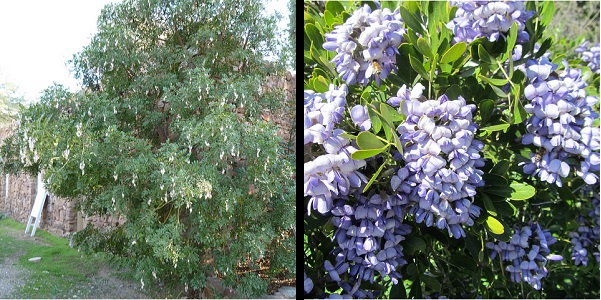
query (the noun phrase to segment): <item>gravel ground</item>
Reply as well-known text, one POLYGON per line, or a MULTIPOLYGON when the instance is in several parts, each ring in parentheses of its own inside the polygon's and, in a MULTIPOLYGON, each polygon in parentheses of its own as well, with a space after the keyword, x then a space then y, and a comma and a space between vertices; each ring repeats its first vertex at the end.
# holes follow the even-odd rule
POLYGON ((22 269, 17 266, 19 256, 15 254, 10 256, 6 258, 0 262, 0 298, 4 299, 9 298, 14 298, 10 295, 12 295, 17 287, 21 286, 25 283, 24 279, 26 276, 26 271, 22 269))

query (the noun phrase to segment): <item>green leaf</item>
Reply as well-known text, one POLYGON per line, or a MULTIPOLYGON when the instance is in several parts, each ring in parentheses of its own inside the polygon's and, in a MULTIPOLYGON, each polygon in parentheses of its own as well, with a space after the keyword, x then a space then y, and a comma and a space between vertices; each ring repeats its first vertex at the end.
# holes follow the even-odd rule
POLYGON ((494 110, 494 105, 495 107, 494 101, 489 99, 485 99, 487 100, 483 100, 479 105, 479 108, 482 124, 486 124, 492 115, 494 110))
POLYGON ((499 235, 504 233, 505 232, 504 227, 497 219, 492 216, 488 216, 486 222, 486 224, 488 228, 492 233, 497 234, 499 235))
POLYGON ((416 236, 412 236, 406 239, 402 244, 405 253, 409 255, 414 255, 416 251, 417 252, 423 252, 425 251, 427 246, 425 241, 420 237, 416 236))
POLYGON ((498 87, 493 85, 489 85, 492 89, 494 93, 498 96, 502 98, 507 98, 507 93, 506 93, 501 89, 498 87))
POLYGON ((455 61, 461 57, 465 52, 467 48, 465 42, 460 42, 454 45, 444 53, 441 59, 441 63, 450 63, 455 61))
POLYGON ((334 17, 330 11, 326 10, 324 13, 324 19, 328 27, 333 27, 331 26, 335 23, 335 19, 334 17))
POLYGON ((403 121, 403 118, 399 112, 394 108, 388 104, 386 103, 381 103, 380 105, 380 109, 382 116, 383 116, 387 115, 393 123, 403 121))
POLYGON ((353 135, 349 133, 344 132, 346 133, 342 133, 337 136, 351 140, 354 140, 358 137, 355 135, 353 135))
POLYGON ((490 173, 493 174, 499 175, 501 176, 506 175, 510 165, 510 162, 506 160, 501 160, 491 169, 490 173))
POLYGON ((510 186, 513 190, 510 198, 513 200, 524 200, 528 199, 532 197, 536 194, 536 191, 534 187, 529 185, 525 183, 515 182, 511 182, 510 186))
POLYGON ((512 52, 514 49, 516 42, 518 33, 517 22, 514 22, 511 27, 509 31, 509 34, 507 38, 507 46, 506 51, 505 53, 507 58, 510 58, 512 56, 512 52))
POLYGON ((440 291, 442 286, 438 280, 434 277, 424 274, 423 273, 420 277, 420 278, 425 284, 428 287, 433 291, 431 292, 438 292, 440 291))
POLYGON ((491 65, 496 64, 496 60, 486 51, 482 45, 483 44, 478 44, 478 52, 479 60, 486 63, 491 64, 491 65))
POLYGON ((433 56, 430 45, 428 43, 425 39, 420 37, 417 41, 417 44, 415 45, 417 50, 425 56, 429 57, 431 60, 433 57, 433 56))
POLYGON ((419 299, 423 298, 423 294, 421 286, 421 283, 418 277, 412 284, 411 286, 411 290, 409 296, 411 298, 415 299, 419 299))
POLYGON ((417 33, 422 35, 424 34, 424 30, 421 23, 420 22, 415 15, 408 11, 404 6, 400 6, 399 9, 402 19, 407 26, 417 33))
POLYGON ((314 78, 313 86, 315 91, 321 93, 327 92, 329 89, 329 84, 327 80, 322 76, 317 76, 319 77, 314 78))
POLYGON ((509 198, 511 197, 512 189, 508 186, 491 186, 483 190, 483 192, 489 194, 499 196, 505 198, 509 198))
MULTIPOLYGON (((382 163, 378 169, 373 175, 365 187, 362 192, 365 193, 368 189, 375 181, 383 169, 387 164, 386 163, 382 163)), ((357 151, 353 153, 353 154, 357 152, 357 151)), ((357 150, 360 151, 362 150, 357 150)))
POLYGON ((538 51, 534 56, 536 59, 540 57, 545 54, 546 51, 551 47, 552 43, 552 38, 546 38, 548 39, 544 40, 540 47, 538 51))
POLYGON ((413 69, 424 78, 427 80, 429 80, 429 76, 427 72, 422 64, 422 62, 418 60, 418 59, 411 55, 409 56, 410 62, 410 64, 413 69))
POLYGON ((482 179, 486 184, 486 185, 485 189, 491 186, 508 186, 507 181, 503 176, 495 174, 489 173, 486 173, 482 174, 482 179))
POLYGON ((367 106, 368 112, 368 114, 372 123, 373 130, 376 134, 381 130, 382 126, 382 122, 380 118, 374 109, 373 106, 369 105, 367 106))
POLYGON ((494 203, 496 209, 499 215, 506 216, 513 216, 516 214, 517 210, 515 206, 509 202, 507 201, 500 201, 494 203))
POLYGON ((389 298, 392 299, 406 299, 407 297, 406 291, 404 286, 401 281, 400 283, 397 284, 392 286, 390 290, 389 298))
POLYGON ((499 131, 506 130, 508 127, 509 129, 510 124, 506 123, 501 123, 503 124, 498 124, 489 126, 482 128, 481 129, 481 130, 489 132, 499 131))
POLYGON ((502 86, 508 83, 509 82, 507 79, 495 78, 488 78, 484 76, 479 74, 478 77, 479 79, 484 81, 492 85, 498 86, 502 86))
POLYGON ((323 35, 321 33, 318 28, 314 25, 309 23, 305 25, 304 30, 304 31, 307 35, 309 39, 315 46, 317 50, 323 50, 322 44, 324 43, 323 35))
POLYGON ((486 193, 482 193, 482 198, 484 206, 488 213, 493 216, 497 216, 497 213, 495 207, 490 199, 486 193))
POLYGON ((364 150, 369 149, 380 149, 385 147, 386 145, 374 134, 368 131, 364 131, 364 132, 359 133, 357 137, 357 145, 358 145, 360 149, 364 150))
POLYGON ((379 149, 357 150, 351 154, 351 158, 355 160, 363 160, 377 155, 381 153, 387 149, 387 147, 384 147, 380 149, 379 149))
POLYGON ((517 95, 520 93, 515 94, 515 95, 511 121, 512 121, 513 124, 520 124, 524 122, 527 118, 527 113, 525 109, 517 95))
POLYGON ((345 10, 343 6, 340 2, 336 1, 327 1, 325 5, 325 9, 330 12, 335 16, 340 14, 345 10))
POLYGON ((554 1, 542 1, 541 6, 542 4, 542 9, 540 15, 540 22, 543 26, 547 27, 551 22, 553 18, 555 11, 554 1))

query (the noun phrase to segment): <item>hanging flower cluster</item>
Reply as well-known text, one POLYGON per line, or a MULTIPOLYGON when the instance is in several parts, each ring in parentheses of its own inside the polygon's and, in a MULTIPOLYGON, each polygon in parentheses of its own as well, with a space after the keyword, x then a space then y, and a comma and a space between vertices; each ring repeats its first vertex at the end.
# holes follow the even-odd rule
POLYGON ((564 60, 564 71, 557 71, 557 64, 552 64, 545 56, 537 60, 529 60, 526 65, 525 70, 530 83, 525 87, 524 94, 531 102, 523 107, 532 116, 526 120, 526 128, 528 132, 522 136, 521 142, 526 145, 533 144, 539 148, 538 153, 531 153, 531 162, 523 164, 523 169, 526 174, 538 175, 541 180, 556 184, 561 187, 562 183, 560 177, 567 177, 570 172, 570 165, 567 158, 574 158, 580 160, 580 165, 574 165, 579 169, 575 172, 589 184, 597 183, 598 177, 593 173, 599 170, 599 154, 600 142, 600 135, 599 128, 592 126, 594 120, 599 115, 590 108, 598 102, 597 97, 587 96, 584 89, 587 85, 581 78, 581 69, 570 69, 564 60))
POLYGON ((398 127, 399 138, 404 147, 404 154, 394 156, 405 163, 391 179, 392 189, 405 196, 414 204, 410 211, 418 223, 424 223, 428 226, 436 225, 440 229, 447 229, 450 236, 457 238, 466 236, 461 225, 473 226, 473 217, 479 216, 480 208, 472 203, 476 192, 475 188, 484 184, 481 176, 483 172, 475 168, 484 166, 484 159, 479 155, 484 145, 479 141, 474 139, 474 134, 477 128, 472 119, 472 111, 476 109, 474 105, 467 105, 462 97, 456 100, 449 100, 445 94, 435 100, 426 100, 421 94, 423 86, 417 85, 409 92, 404 85, 395 96, 387 102, 393 105, 401 102, 401 111, 406 117, 406 121, 398 127))
POLYGON ((366 291, 358 288, 362 281, 374 282, 374 278, 378 274, 383 278, 388 276, 394 284, 398 284, 401 274, 397 271, 398 267, 406 264, 400 243, 411 231, 411 226, 402 223, 408 200, 400 195, 375 194, 369 197, 357 192, 353 194, 357 202, 353 205, 348 205, 346 200, 341 199, 336 202, 331 212, 333 216, 331 221, 337 228, 333 237, 337 242, 337 247, 332 251, 336 259, 334 264, 326 260, 325 267, 331 278, 339 284, 348 295, 358 298, 363 298, 377 296, 371 291, 366 291), (348 280, 344 280, 340 277, 348 272, 348 280))
POLYGON ((495 259, 498 254, 503 262, 509 262, 506 269, 510 274, 511 281, 518 283, 522 281, 527 283, 537 290, 541 290, 541 279, 547 276, 548 272, 546 265, 548 260, 562 260, 563 258, 558 255, 551 255, 548 246, 553 244, 557 241, 548 230, 544 230, 536 223, 532 223, 527 226, 520 228, 517 226, 513 227, 515 231, 509 243, 503 242, 494 243, 490 242, 486 243, 486 247, 492 250, 491 259, 495 259))
POLYGON ((344 24, 336 26, 332 32, 325 34, 325 41, 323 48, 337 53, 333 60, 340 77, 348 84, 358 84, 366 85, 375 78, 377 85, 393 71, 397 71, 395 55, 399 53, 398 48, 403 41, 402 35, 406 32, 398 9, 392 12, 388 8, 372 10, 367 4, 357 10, 348 18, 344 24))
POLYGON ((535 12, 525 10, 525 5, 524 1, 498 1, 467 0, 463 1, 451 1, 451 5, 458 7, 455 18, 447 23, 447 27, 454 32, 453 43, 462 42, 469 43, 481 37, 485 37, 489 40, 494 42, 501 37, 505 38, 505 35, 509 30, 514 22, 518 27, 518 32, 517 43, 526 43, 529 39, 529 35, 525 30, 525 22, 529 19, 534 16, 535 12))
POLYGON ((315 159, 304 164, 304 196, 310 196, 307 212, 311 213, 311 208, 325 214, 331 211, 333 200, 337 197, 349 194, 351 188, 359 188, 363 182, 367 182, 367 178, 357 170, 365 165, 365 161, 351 159, 350 154, 357 150, 354 146, 350 145, 349 140, 340 136, 345 131, 334 128, 342 119, 346 103, 345 96, 349 92, 345 84, 338 88, 331 84, 328 91, 322 94, 311 91, 305 91, 304 106, 304 145, 312 143, 322 145, 325 154, 319 155, 315 159))

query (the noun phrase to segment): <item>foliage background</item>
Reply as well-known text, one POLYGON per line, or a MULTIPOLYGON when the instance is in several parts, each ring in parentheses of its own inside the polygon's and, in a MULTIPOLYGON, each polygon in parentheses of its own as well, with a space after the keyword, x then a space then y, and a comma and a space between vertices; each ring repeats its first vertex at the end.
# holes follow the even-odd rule
MULTIPOLYGON (((576 215, 587 215, 592 206, 591 195, 582 179, 573 176, 566 180, 563 188, 547 184, 524 174, 518 163, 526 160, 535 149, 514 142, 525 131, 522 122, 527 116, 517 107, 505 107, 500 100, 496 100, 494 112, 483 117, 481 102, 485 99, 499 99, 501 95, 492 83, 469 76, 453 77, 438 73, 434 82, 425 80, 415 65, 406 57, 410 54, 416 56, 426 71, 430 69, 430 59, 411 41, 406 41, 397 57, 398 72, 388 77, 381 86, 350 86, 342 129, 355 136, 359 130, 351 124, 348 112, 355 104, 383 101, 394 95, 401 85, 413 86, 417 81, 427 87, 432 84, 434 95, 438 96, 454 83, 459 83, 462 95, 471 103, 479 105, 474 117, 480 128, 488 127, 488 131, 480 131, 479 138, 486 146, 483 152, 488 161, 482 169, 489 178, 484 187, 479 188, 475 203, 485 210, 467 232, 467 237, 459 240, 451 238, 434 227, 428 228, 410 218, 404 220, 413 227, 413 232, 401 243, 407 264, 399 269, 404 279, 400 285, 393 286, 388 278, 376 277, 375 284, 363 283, 361 288, 383 290, 382 297, 398 298, 411 297, 416 298, 445 296, 454 298, 599 298, 599 265, 589 253, 589 266, 576 266, 570 258, 571 245, 568 233, 577 229, 576 215), (552 262, 547 265, 550 276, 543 280, 543 289, 538 291, 523 283, 517 284, 509 281, 503 266, 490 259, 490 251, 483 246, 487 241, 508 240, 514 224, 525 224, 532 219, 548 228, 559 241, 551 249, 565 258, 559 263, 552 262), (513 183, 534 187, 535 194, 527 199, 519 199, 511 194, 518 191, 501 187, 513 183), (498 216, 505 230, 502 235, 494 234, 485 222, 487 216, 498 216), (493 199, 494 203, 484 203, 483 195, 493 199), (489 127, 501 124, 501 128, 489 127), (505 190, 498 194, 494 191, 505 190)), ((597 43, 599 36, 599 7, 597 2, 557 2, 554 9, 550 10, 552 21, 546 16, 533 18, 528 29, 532 40, 524 49, 538 57, 549 47, 553 61, 557 64, 563 58, 569 59, 570 66, 581 68, 588 78, 587 94, 599 97, 599 74, 594 74, 576 57, 575 48, 587 39, 597 43), (532 50, 535 42, 546 44, 540 52, 532 50), (553 39, 543 43, 548 38, 553 39)), ((331 82, 338 86, 344 82, 338 78, 330 61, 336 54, 319 48, 324 41, 323 36, 351 15, 355 8, 368 4, 375 10, 375 5, 368 1, 340 2, 304 2, 304 89, 324 93, 331 82)), ((315 286, 308 297, 322 297, 342 291, 324 269, 324 260, 334 261, 331 251, 337 243, 331 240, 335 227, 330 224, 330 215, 323 216, 316 212, 307 215, 307 202, 309 197, 305 197, 304 270, 315 286)), ((493 58, 490 64, 478 59, 478 49, 468 49, 476 63, 475 73, 491 78, 503 78, 493 67, 505 51, 505 42, 483 42, 483 46, 493 58)), ((405 1, 401 2, 381 2, 382 6, 393 10, 401 5, 414 14, 421 23, 436 17, 426 2, 405 1)), ((370 164, 362 172, 369 178, 377 178, 370 190, 386 189, 390 182, 388 168, 394 168, 394 163, 380 173, 376 170, 385 159, 377 159, 378 163, 370 164)), ((540 16, 548 3, 528 1, 528 8, 537 11, 540 16)), ((523 94, 523 90, 510 92, 512 97, 520 98, 523 94)), ((511 78, 514 83, 523 87, 523 79, 511 78)), ((599 184, 591 188, 598 196, 599 184)), ((600 251, 597 244, 591 251, 600 251)), ((594 109, 599 112, 598 102, 594 109)), ((304 157, 306 162, 313 157, 304 157)), ((445 18, 452 18, 452 13, 445 18)))

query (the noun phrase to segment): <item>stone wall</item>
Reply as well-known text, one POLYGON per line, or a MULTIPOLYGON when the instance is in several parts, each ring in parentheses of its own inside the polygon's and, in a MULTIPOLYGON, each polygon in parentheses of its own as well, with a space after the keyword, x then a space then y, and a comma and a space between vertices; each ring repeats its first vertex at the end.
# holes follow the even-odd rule
MULTIPOLYGON (((125 219, 121 217, 111 216, 84 216, 75 210, 75 201, 49 195, 45 202, 40 220, 39 228, 46 230, 57 236, 65 236, 82 229, 89 223, 98 228, 114 227, 124 223, 125 219)), ((20 222, 26 224, 32 210, 37 190, 37 179, 26 174, 11 175, 0 174, 0 213, 7 215, 20 222), (8 190, 6 184, 8 176, 8 190)), ((287 105, 281 110, 276 111, 264 110, 263 118, 269 118, 278 126, 277 135, 281 137, 287 145, 291 145, 291 150, 296 154, 296 78, 295 73, 287 72, 285 77, 277 76, 268 77, 263 90, 276 90, 283 91, 286 95, 287 105)), ((5 138, 11 135, 16 125, 12 124, 0 128, 0 146, 5 138)))

